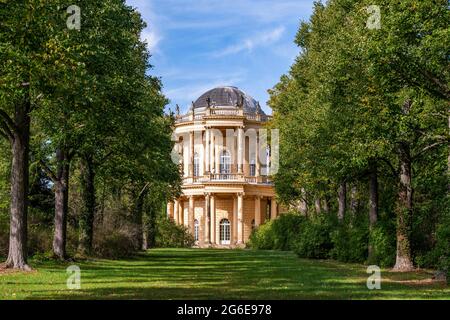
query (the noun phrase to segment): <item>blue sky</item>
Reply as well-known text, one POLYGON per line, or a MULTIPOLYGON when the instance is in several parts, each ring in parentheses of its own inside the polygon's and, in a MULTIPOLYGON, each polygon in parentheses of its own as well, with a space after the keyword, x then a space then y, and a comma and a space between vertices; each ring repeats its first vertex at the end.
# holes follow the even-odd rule
POLYGON ((237 86, 260 102, 266 113, 272 113, 266 105, 268 98, 267 90, 273 87, 278 81, 281 75, 288 71, 299 51, 293 41, 301 20, 308 20, 313 8, 313 0, 127 0, 128 4, 139 9, 148 26, 141 36, 147 41, 152 55, 151 62, 155 67, 149 73, 162 78, 165 94, 171 101, 169 106, 173 111, 175 104, 179 104, 182 111, 186 111, 193 100, 209 89, 223 85, 237 86))

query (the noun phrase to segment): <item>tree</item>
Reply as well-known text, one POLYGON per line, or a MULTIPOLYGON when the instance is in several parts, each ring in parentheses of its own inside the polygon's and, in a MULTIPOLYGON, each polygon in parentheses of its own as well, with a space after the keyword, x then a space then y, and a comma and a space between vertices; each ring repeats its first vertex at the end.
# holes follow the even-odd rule
POLYGON ((40 91, 42 84, 42 76, 48 64, 48 57, 52 55, 50 46, 54 29, 60 26, 61 10, 58 10, 57 3, 47 4, 40 1, 8 1, 0 4, 0 19, 2 23, 0 27, 0 121, 0 135, 10 143, 12 155, 11 164, 10 232, 9 254, 6 263, 7 267, 26 270, 30 269, 27 263, 27 223, 30 131, 31 113, 39 106, 40 91))
POLYGON ((340 185, 339 217, 343 217, 345 210, 345 194, 343 186, 347 182, 369 178, 369 221, 371 231, 378 219, 378 178, 380 174, 395 177, 398 185, 396 206, 397 222, 397 262, 394 269, 407 270, 413 268, 410 237, 412 224, 414 178, 412 168, 418 159, 431 152, 438 154, 437 149, 448 143, 448 124, 441 121, 448 118, 448 100, 445 96, 448 82, 448 5, 446 1, 439 1, 437 6, 427 3, 383 1, 379 2, 336 0, 323 4, 317 3, 310 22, 301 24, 296 40, 301 51, 288 76, 284 76, 271 92, 271 105, 275 111, 275 124, 281 130, 281 167, 275 181, 277 190, 284 201, 297 201, 302 195, 301 189, 317 198, 340 185), (367 6, 376 4, 382 9, 381 29, 370 29, 365 26, 369 17, 367 6))

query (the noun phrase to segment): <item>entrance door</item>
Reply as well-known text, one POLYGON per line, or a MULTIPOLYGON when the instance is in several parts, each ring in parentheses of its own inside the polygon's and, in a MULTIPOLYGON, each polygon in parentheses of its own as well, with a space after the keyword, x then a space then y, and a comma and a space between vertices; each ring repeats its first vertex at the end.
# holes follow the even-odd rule
POLYGON ((229 220, 227 219, 222 219, 220 222, 220 243, 223 245, 230 245, 231 241, 231 225, 229 220))

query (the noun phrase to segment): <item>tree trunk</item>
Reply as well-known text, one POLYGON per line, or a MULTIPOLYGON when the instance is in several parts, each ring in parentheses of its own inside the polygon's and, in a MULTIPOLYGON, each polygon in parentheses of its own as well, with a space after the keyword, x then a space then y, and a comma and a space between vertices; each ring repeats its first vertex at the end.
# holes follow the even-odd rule
POLYGON ((27 215, 28 203, 29 155, 30 123, 29 111, 30 109, 30 102, 28 97, 22 105, 16 105, 14 121, 17 129, 13 131, 12 147, 11 185, 10 220, 9 253, 6 263, 6 267, 15 269, 30 270, 30 268, 27 264, 27 215))
POLYGON ((134 208, 134 215, 135 223, 137 227, 137 245, 139 249, 143 249, 144 237, 144 229, 143 225, 144 223, 143 218, 143 214, 144 200, 146 195, 146 191, 142 190, 137 196, 134 208))
MULTIPOLYGON (((378 180, 377 165, 372 163, 371 170, 369 180, 369 232, 371 233, 377 223, 379 206, 378 205, 379 200, 378 189, 378 180)), ((375 253, 371 240, 369 240, 368 251, 368 259, 369 263, 373 262, 375 253)))
POLYGON ((323 210, 325 213, 329 213, 330 210, 329 205, 329 198, 330 197, 326 196, 325 197, 322 203, 323 203, 323 210))
POLYGON ((144 228, 142 234, 142 239, 143 239, 142 243, 142 247, 141 249, 145 251, 148 250, 149 247, 148 242, 148 232, 146 228, 144 228))
POLYGON ((410 148, 408 144, 402 143, 399 148, 400 169, 398 200, 396 211, 397 217, 397 246, 396 263, 393 269, 399 271, 406 271, 414 269, 411 257, 410 236, 412 220, 413 196, 411 163, 410 148))
POLYGON ((147 248, 151 248, 156 246, 156 240, 157 220, 156 214, 157 214, 153 208, 149 208, 151 209, 147 211, 148 223, 146 227, 147 235, 147 248))
POLYGON ((346 209, 347 191, 347 186, 345 182, 344 182, 340 184, 338 191, 338 206, 339 204, 338 211, 338 217, 339 221, 342 221, 344 218, 345 213, 346 209))
POLYGON ((302 188, 301 191, 302 198, 299 201, 298 207, 297 210, 301 212, 304 216, 307 216, 308 214, 308 209, 307 196, 306 192, 304 188, 302 188))
POLYGON ((67 152, 57 150, 56 155, 58 163, 57 179, 55 182, 55 207, 54 228, 53 249, 53 253, 55 257, 62 260, 66 260, 66 243, 68 206, 69 188, 69 171, 70 167, 67 152))
POLYGON ((315 199, 315 210, 317 214, 320 214, 322 209, 321 208, 321 203, 320 199, 316 198, 318 199, 315 199))
POLYGON ((79 237, 78 254, 84 256, 89 255, 92 250, 95 209, 96 198, 95 193, 95 183, 94 185, 95 174, 93 166, 93 160, 91 155, 85 155, 81 162, 81 184, 82 210, 79 221, 79 237))
POLYGON ((350 196, 350 210, 353 215, 356 216, 359 207, 358 194, 358 189, 356 184, 353 184, 351 189, 350 196))

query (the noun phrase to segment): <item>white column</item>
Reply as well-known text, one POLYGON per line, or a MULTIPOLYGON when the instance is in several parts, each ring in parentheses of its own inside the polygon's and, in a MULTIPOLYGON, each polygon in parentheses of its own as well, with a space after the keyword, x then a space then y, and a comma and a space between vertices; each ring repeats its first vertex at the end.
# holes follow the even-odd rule
POLYGON ((216 173, 215 170, 216 170, 215 165, 215 137, 214 132, 212 129, 210 132, 210 171, 216 173))
POLYGON ((271 200, 271 219, 273 219, 277 218, 278 212, 277 203, 275 197, 272 197, 271 200))
POLYGON ((255 160, 255 176, 258 177, 260 176, 260 165, 259 156, 260 158, 259 151, 260 151, 259 142, 258 132, 257 130, 256 137, 256 143, 255 160))
POLYGON ((206 194, 205 197, 205 201, 204 220, 205 225, 204 236, 204 243, 205 245, 209 245, 210 243, 210 221, 209 217, 210 207, 210 194, 206 194))
POLYGON ((205 160, 205 173, 209 173, 211 171, 210 164, 210 129, 208 128, 206 128, 205 137, 205 154, 204 152, 205 160))
POLYGON ((210 240, 212 244, 216 244, 216 199, 213 193, 210 198, 210 240))
POLYGON ((242 174, 243 160, 243 155, 244 157, 243 150, 243 128, 239 127, 241 128, 238 128, 238 173, 242 174))
POLYGON ((176 224, 179 224, 179 201, 177 200, 175 200, 174 205, 174 220, 176 224))
POLYGON ((168 218, 173 219, 174 219, 174 203, 172 202, 168 202, 167 207, 167 212, 168 218))
POLYGON ((215 148, 214 152, 215 156, 215 167, 216 173, 220 173, 220 146, 217 142, 219 141, 219 139, 217 140, 214 146, 215 148))
POLYGON ((233 226, 232 230, 233 238, 234 243, 237 243, 238 239, 238 231, 237 233, 238 227, 238 222, 237 203, 237 198, 233 196, 233 226))
POLYGON ((188 226, 191 233, 192 234, 194 234, 194 221, 195 217, 194 212, 195 208, 194 204, 195 204, 194 200, 194 196, 190 196, 189 199, 189 209, 188 216, 188 226))
POLYGON ((192 177, 194 176, 194 160, 195 144, 194 135, 194 131, 191 131, 190 134, 190 138, 189 151, 190 149, 189 156, 190 156, 189 163, 189 176, 192 177))
POLYGON ((261 197, 259 196, 255 196, 255 227, 258 227, 261 223, 261 197))
POLYGON ((184 203, 183 201, 179 201, 179 224, 182 225, 186 226, 184 214, 184 203))
POLYGON ((244 228, 243 221, 243 195, 242 193, 238 193, 237 209, 238 219, 238 227, 237 225, 238 233, 238 238, 237 243, 239 244, 243 244, 243 226, 244 228))

